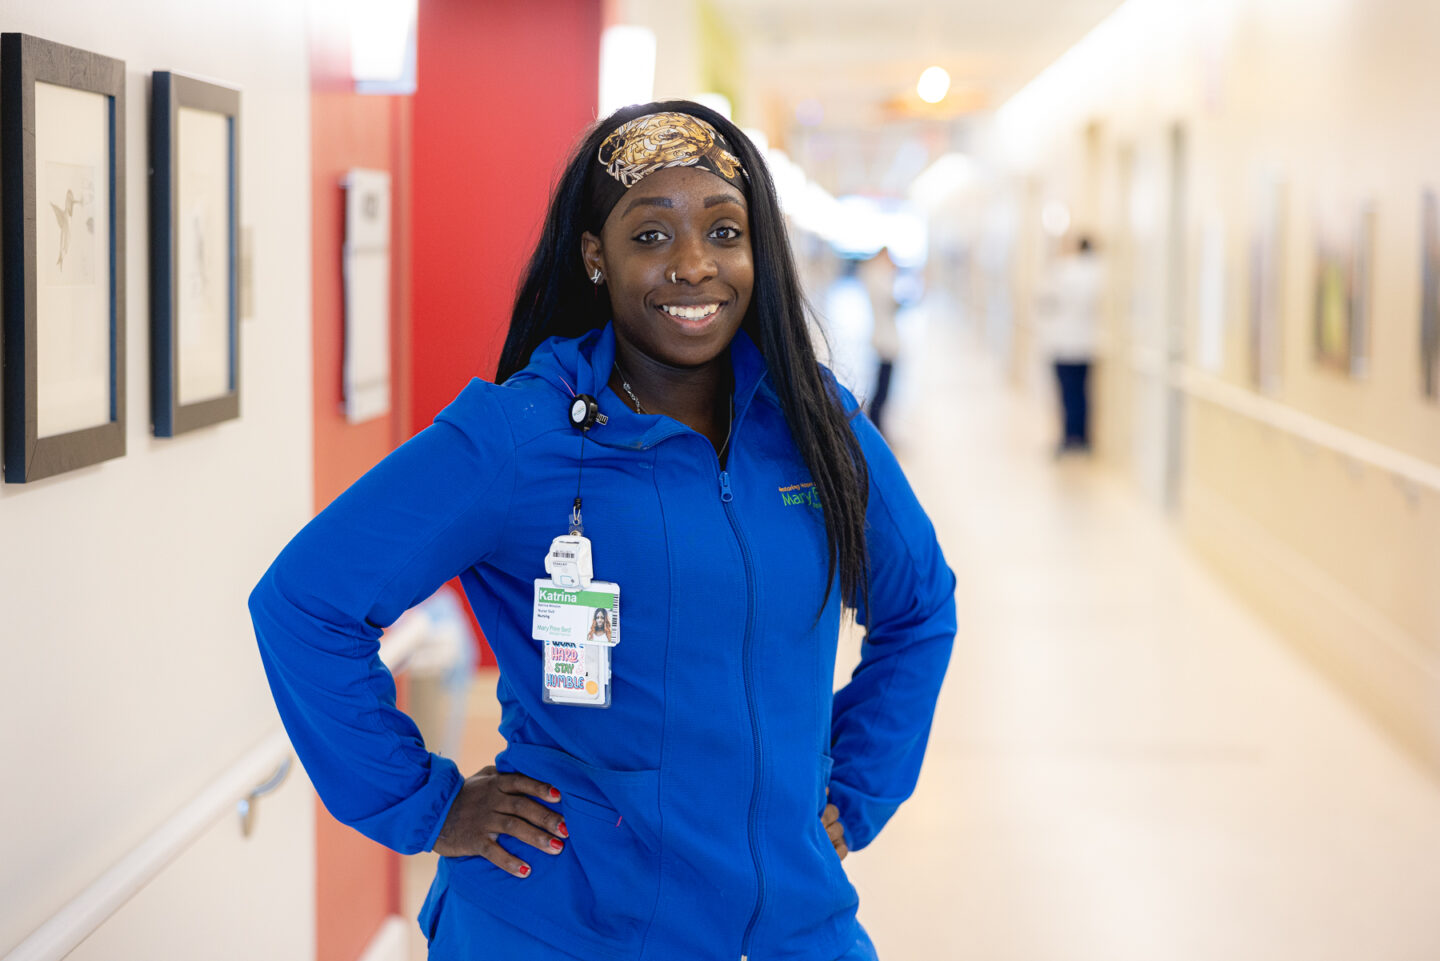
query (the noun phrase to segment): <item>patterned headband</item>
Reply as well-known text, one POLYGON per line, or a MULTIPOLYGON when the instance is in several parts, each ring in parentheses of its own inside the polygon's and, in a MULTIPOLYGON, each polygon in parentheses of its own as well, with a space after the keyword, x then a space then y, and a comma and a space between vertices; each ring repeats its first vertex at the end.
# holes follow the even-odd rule
POLYGON ((707 170, 743 191, 747 173, 723 136, 712 125, 701 119, 681 112, 660 112, 639 117, 620 125, 602 142, 597 154, 597 166, 591 168, 589 186, 596 200, 601 225, 627 190, 656 171, 672 167, 692 166, 707 170))

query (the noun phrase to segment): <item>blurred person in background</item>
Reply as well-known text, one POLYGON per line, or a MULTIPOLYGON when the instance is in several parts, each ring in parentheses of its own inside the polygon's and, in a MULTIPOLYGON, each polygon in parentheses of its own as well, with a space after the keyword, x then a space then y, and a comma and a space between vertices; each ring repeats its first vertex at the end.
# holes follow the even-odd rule
MULTIPOLYGON (((954 581, 928 519, 882 437, 812 351, 804 305, 772 182, 759 152, 734 124, 700 104, 678 101, 625 107, 590 130, 562 174, 516 301, 494 384, 476 379, 431 424, 363 477, 292 539, 252 593, 250 605, 271 690, 295 748, 330 812, 370 837, 405 853, 431 849, 442 855, 420 918, 432 959, 522 958, 531 961, 638 958, 877 961, 840 859, 871 841, 915 786, 955 630, 954 581), (395 708, 393 680, 377 657, 382 628, 457 572, 498 663, 504 749, 492 765, 465 779, 450 760, 428 753, 411 720, 395 708), (544 579, 568 531, 589 538, 596 580, 569 596, 544 579), (867 629, 859 667, 838 694, 831 687, 843 606, 867 629), (549 636, 566 603, 580 619, 564 643, 549 636), (598 611, 613 611, 606 645, 593 636, 598 611)), ((523 155, 524 131, 495 130, 523 155)))
POLYGON ((1061 428, 1055 456, 1071 453, 1091 453, 1091 440, 1089 430, 1089 374, 1096 355, 1104 279, 1102 266, 1089 236, 1083 234, 1077 238, 1074 251, 1059 257, 1042 288, 1038 313, 1040 346, 1053 364, 1060 402, 1061 428))
POLYGON ((883 415, 890 392, 894 367, 900 351, 900 339, 896 319, 897 303, 895 295, 896 268, 887 248, 883 247, 859 267, 859 275, 869 295, 872 318, 871 345, 876 357, 877 365, 876 377, 866 412, 881 434, 886 434, 883 415))

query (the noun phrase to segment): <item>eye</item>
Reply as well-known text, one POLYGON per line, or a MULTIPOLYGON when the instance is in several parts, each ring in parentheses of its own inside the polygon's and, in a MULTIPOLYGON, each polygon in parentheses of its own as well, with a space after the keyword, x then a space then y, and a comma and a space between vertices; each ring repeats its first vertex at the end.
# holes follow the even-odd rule
POLYGON ((742 233, 738 227, 726 225, 717 227, 712 230, 711 236, 720 240, 737 240, 742 237, 742 233))
POLYGON ((662 242, 663 240, 668 239, 665 233, 656 229, 649 229, 641 232, 633 238, 635 242, 644 245, 650 245, 662 242))

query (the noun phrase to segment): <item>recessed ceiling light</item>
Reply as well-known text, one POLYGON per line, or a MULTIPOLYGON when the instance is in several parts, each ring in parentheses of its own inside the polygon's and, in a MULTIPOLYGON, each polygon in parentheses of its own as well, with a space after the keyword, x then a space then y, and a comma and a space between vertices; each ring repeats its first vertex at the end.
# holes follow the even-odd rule
POLYGON ((921 99, 928 103, 939 103, 947 95, 951 82, 948 72, 938 66, 931 66, 922 73, 917 84, 917 92, 921 99))

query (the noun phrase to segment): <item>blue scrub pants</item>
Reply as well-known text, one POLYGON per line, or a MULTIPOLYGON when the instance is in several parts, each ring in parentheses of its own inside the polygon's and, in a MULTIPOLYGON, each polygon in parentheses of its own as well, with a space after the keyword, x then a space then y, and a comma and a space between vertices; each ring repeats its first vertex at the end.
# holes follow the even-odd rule
POLYGON ((1090 366, 1089 362, 1058 362, 1054 364, 1062 407, 1063 434, 1060 446, 1067 449, 1088 449, 1090 445, 1089 438, 1089 413, 1087 380, 1090 366))

